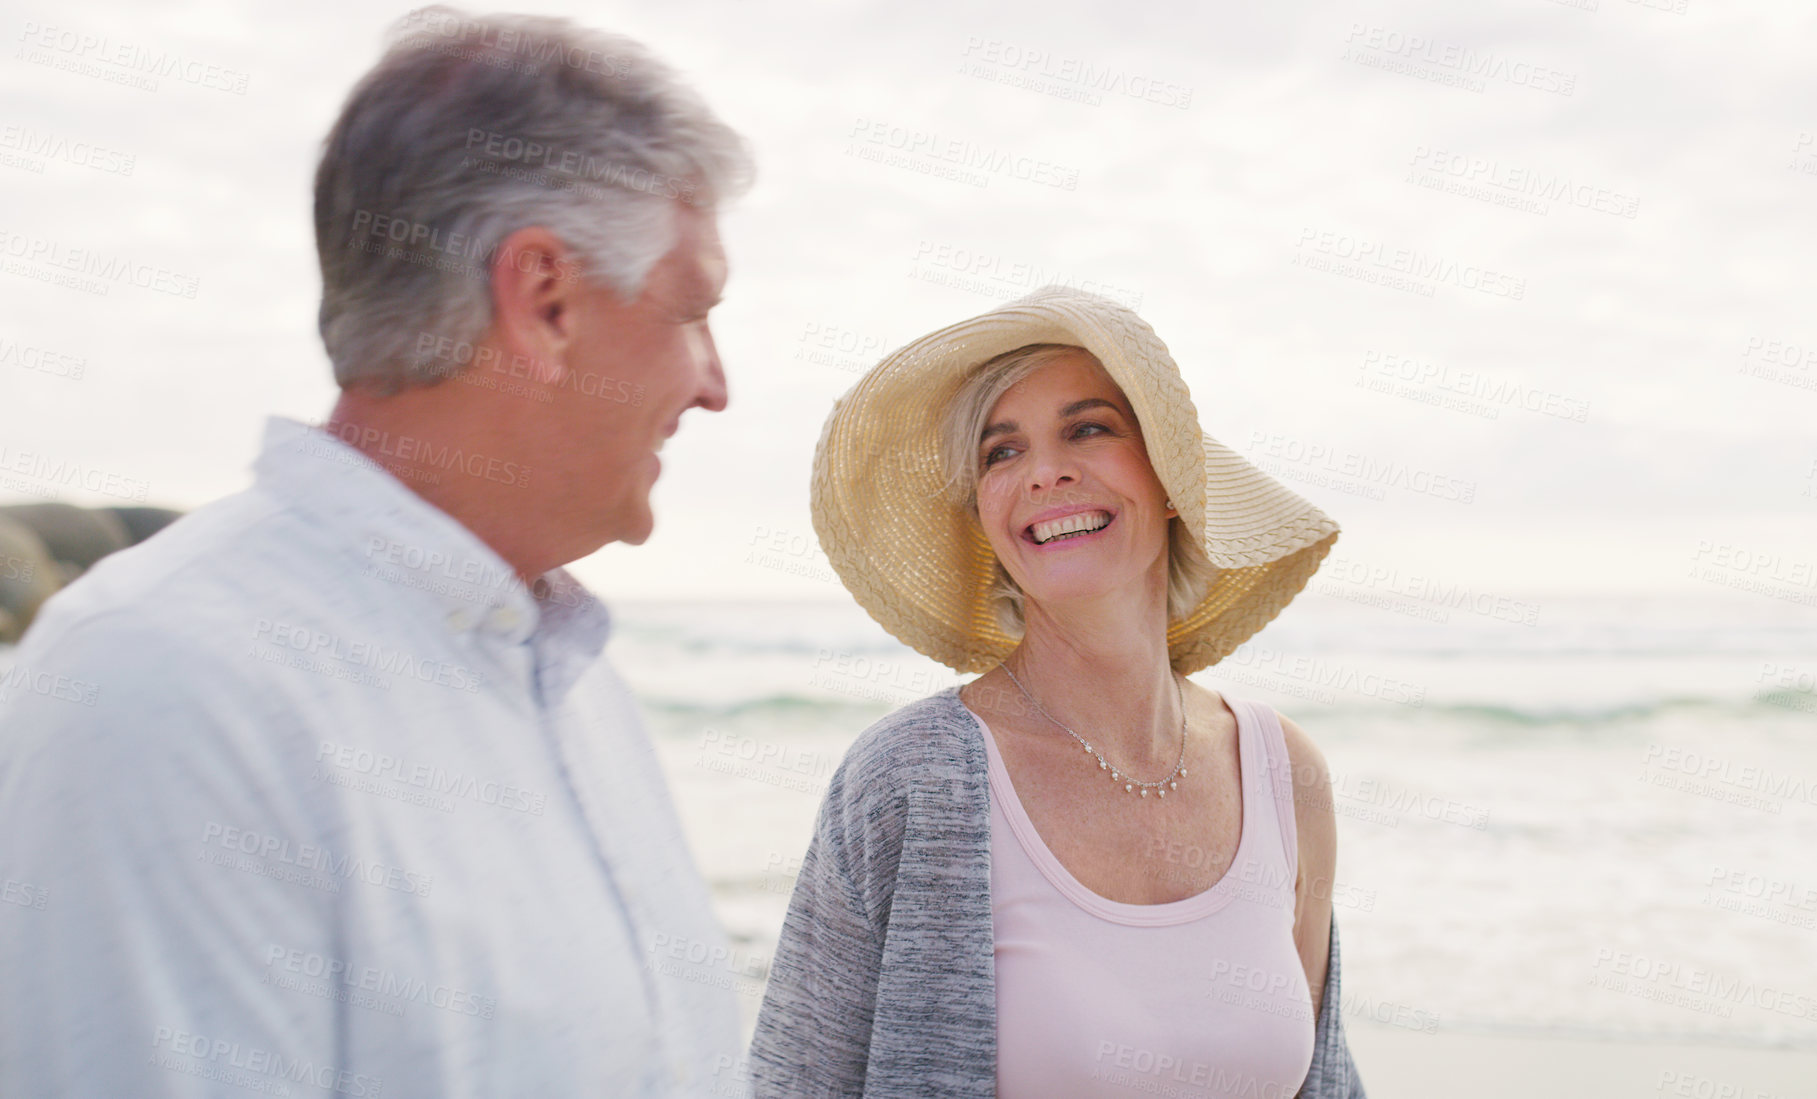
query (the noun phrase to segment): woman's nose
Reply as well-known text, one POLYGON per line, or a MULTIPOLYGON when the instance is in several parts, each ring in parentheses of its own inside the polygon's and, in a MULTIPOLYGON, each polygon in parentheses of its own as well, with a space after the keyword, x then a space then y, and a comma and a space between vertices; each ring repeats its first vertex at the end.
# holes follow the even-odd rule
POLYGON ((1076 483, 1079 475, 1071 460, 1060 447, 1036 447, 1030 451, 1027 467, 1026 490, 1031 493, 1050 491, 1055 488, 1076 483))

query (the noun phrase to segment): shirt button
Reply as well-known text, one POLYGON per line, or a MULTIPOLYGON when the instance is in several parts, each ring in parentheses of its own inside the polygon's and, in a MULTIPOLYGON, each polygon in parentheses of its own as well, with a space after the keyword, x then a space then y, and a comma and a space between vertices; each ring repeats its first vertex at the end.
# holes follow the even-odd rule
POLYGON ((511 630, 517 627, 523 618, 520 613, 515 607, 505 606, 494 607, 489 616, 489 622, 493 628, 502 632, 511 630))
POLYGON ((455 608, 447 614, 446 622, 450 630, 457 632, 462 632, 472 627, 475 623, 473 612, 466 608, 455 608))

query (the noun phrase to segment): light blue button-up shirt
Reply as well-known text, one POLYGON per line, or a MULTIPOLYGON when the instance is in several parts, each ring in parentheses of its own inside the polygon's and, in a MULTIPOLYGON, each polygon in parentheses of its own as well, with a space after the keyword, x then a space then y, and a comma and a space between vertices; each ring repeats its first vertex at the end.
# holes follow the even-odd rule
POLYGON ((529 588, 475 535, 338 439, 295 421, 272 420, 251 489, 195 511, 143 545, 109 557, 47 605, 0 684, 0 1096, 414 1096, 735 1095, 740 1089, 739 961, 718 927, 633 700, 601 654, 610 627, 608 612, 562 569, 529 588))

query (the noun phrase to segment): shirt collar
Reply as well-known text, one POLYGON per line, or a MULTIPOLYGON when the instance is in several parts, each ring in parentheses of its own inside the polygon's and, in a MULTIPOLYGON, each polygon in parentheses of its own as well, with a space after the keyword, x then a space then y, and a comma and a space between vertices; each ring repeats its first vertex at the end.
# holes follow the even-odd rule
POLYGON ((254 470, 257 483, 285 502, 309 513, 361 573, 391 582, 400 592, 428 607, 452 632, 476 634, 514 645, 533 640, 543 667, 544 690, 562 693, 603 648, 611 629, 611 616, 603 604, 564 568, 553 569, 539 577, 532 592, 504 559, 470 530, 413 491, 377 463, 332 434, 291 418, 269 417, 254 470))

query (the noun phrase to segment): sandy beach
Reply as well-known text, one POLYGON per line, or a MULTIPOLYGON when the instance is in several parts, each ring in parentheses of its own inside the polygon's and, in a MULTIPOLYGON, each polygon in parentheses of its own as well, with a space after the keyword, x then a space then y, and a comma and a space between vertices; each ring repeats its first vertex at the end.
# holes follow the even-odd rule
POLYGON ((1597 1097, 1601 1099, 1668 1099, 1812 1099, 1817 1096, 1817 1051, 1657 1042, 1621 1042, 1550 1037, 1495 1036, 1456 1032, 1422 1033, 1359 1021, 1346 1024, 1352 1053, 1369 1094, 1387 1099, 1536 1099, 1540 1097, 1597 1097))

